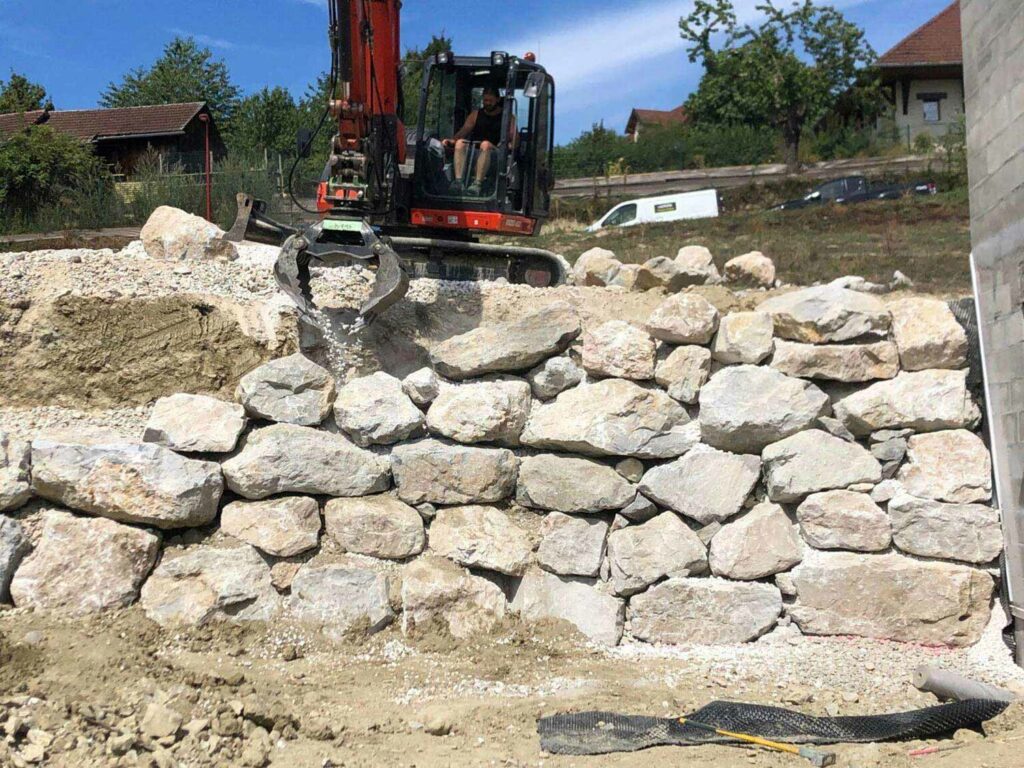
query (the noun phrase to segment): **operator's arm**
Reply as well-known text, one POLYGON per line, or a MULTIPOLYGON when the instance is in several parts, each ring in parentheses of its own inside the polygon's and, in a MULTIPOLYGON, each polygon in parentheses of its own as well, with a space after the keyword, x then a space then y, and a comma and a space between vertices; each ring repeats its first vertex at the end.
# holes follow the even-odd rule
POLYGON ((447 145, 455 143, 455 141, 467 138, 472 132, 475 126, 477 116, 477 112, 473 110, 460 130, 456 133, 452 139, 448 139, 443 142, 447 145))

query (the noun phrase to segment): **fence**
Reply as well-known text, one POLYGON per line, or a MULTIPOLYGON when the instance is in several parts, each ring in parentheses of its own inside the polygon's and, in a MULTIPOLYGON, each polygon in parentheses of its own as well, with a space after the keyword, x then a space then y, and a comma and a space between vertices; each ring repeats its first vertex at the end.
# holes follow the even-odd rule
POLYGON ((900 175, 928 171, 936 161, 932 156, 906 156, 894 158, 840 160, 810 164, 794 172, 784 164, 738 166, 563 180, 557 181, 552 195, 559 198, 588 197, 642 196, 692 191, 713 187, 719 189, 796 180, 816 181, 851 175, 900 175))

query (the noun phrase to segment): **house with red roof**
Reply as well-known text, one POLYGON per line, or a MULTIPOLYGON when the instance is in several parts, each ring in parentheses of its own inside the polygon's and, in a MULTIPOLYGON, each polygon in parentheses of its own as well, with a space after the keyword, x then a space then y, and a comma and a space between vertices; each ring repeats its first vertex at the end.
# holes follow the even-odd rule
POLYGON ((626 134, 635 142, 639 141, 640 135, 645 127, 660 127, 685 124, 688 119, 683 105, 671 110, 657 110, 633 108, 626 127, 626 134))
POLYGON ((0 140, 32 126, 45 126, 92 145, 98 155, 104 159, 115 173, 130 177, 135 173, 143 156, 150 152, 162 157, 165 165, 180 163, 188 172, 202 171, 208 128, 211 152, 217 161, 226 155, 225 144, 205 102, 185 103, 123 108, 79 110, 40 110, 21 113, 0 114, 0 140))
POLYGON ((923 133, 939 139, 962 120, 965 106, 960 1, 956 0, 935 17, 911 33, 880 57, 876 65, 887 88, 891 109, 889 116, 901 138, 912 140, 923 133))

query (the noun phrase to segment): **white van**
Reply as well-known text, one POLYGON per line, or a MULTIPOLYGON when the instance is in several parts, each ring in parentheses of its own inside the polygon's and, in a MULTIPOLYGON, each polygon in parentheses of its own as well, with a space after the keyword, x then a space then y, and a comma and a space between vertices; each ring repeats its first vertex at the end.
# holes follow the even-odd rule
POLYGON ((719 216, 719 203, 717 189, 707 189, 698 191, 637 199, 624 202, 616 206, 588 228, 587 232, 594 232, 603 228, 632 226, 641 224, 667 222, 687 219, 714 218, 719 216))

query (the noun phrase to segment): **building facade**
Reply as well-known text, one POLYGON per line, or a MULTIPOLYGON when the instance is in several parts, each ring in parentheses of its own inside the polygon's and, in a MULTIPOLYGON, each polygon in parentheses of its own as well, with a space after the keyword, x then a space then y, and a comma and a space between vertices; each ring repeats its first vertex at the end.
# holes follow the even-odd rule
POLYGON ((960 1, 956 1, 924 25, 913 32, 884 54, 877 64, 891 107, 880 122, 879 129, 894 131, 900 139, 910 144, 922 134, 937 140, 962 126, 965 106, 963 55, 960 1))

